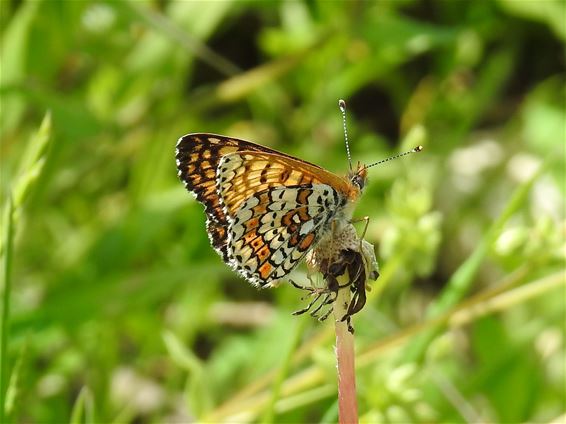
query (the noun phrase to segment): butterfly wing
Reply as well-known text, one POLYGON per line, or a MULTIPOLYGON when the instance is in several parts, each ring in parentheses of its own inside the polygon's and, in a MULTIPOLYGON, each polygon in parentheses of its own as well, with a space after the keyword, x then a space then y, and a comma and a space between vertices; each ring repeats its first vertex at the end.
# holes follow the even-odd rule
POLYGON ((242 150, 251 151, 261 151, 274 152, 262 146, 242 140, 218 135, 202 133, 194 133, 183 136, 178 140, 176 148, 176 162, 179 177, 184 183, 187 190, 195 195, 196 199, 204 205, 207 218, 207 230, 212 245, 219 254, 227 261, 226 250, 227 235, 226 231, 228 224, 216 186, 216 170, 220 160, 224 155, 242 150))
POLYGON ((348 181, 313 164, 274 152, 242 151, 228 154, 222 157, 217 170, 217 186, 227 214, 232 215, 238 210, 241 204, 253 194, 274 187, 283 187, 314 184, 326 184, 331 186, 346 197, 355 189, 348 181))
POLYGON ((316 245, 324 231, 330 227, 330 223, 339 207, 344 205, 345 201, 332 186, 324 184, 306 184, 304 185, 271 187, 252 195, 240 205, 234 215, 228 218, 230 223, 228 234, 227 253, 230 265, 245 278, 256 286, 268 286, 290 273, 304 257, 309 250, 316 245))
POLYGON ((211 134, 188 134, 179 140, 176 154, 179 176, 187 188, 204 205, 207 216, 207 229, 212 245, 227 263, 255 285, 266 286, 288 274, 317 242, 323 229, 331 220, 338 208, 343 207, 348 199, 357 197, 360 191, 347 181, 315 165, 265 147, 242 140, 211 134))
POLYGON ((255 285, 268 286, 289 274, 318 241, 339 209, 344 207, 348 198, 347 193, 352 189, 346 180, 307 162, 270 152, 241 151, 227 154, 221 158, 217 171, 217 185, 229 226, 227 254, 231 266, 255 285))

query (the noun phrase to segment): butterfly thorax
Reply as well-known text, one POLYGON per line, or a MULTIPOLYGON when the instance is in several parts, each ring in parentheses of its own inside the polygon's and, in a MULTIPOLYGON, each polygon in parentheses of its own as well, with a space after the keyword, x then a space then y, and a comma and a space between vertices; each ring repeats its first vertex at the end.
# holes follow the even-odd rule
POLYGON ((345 183, 340 193, 344 200, 341 204, 341 207, 336 208, 331 220, 326 224, 326 231, 323 232, 319 243, 323 245, 328 242, 337 237, 343 232, 345 228, 351 226, 351 220, 357 204, 365 186, 367 179, 367 172, 364 165, 358 163, 358 167, 356 171, 351 171, 345 178, 345 183))
POLYGON ((307 265, 310 271, 318 271, 327 272, 322 270, 323 264, 331 262, 337 258, 341 252, 348 250, 358 250, 360 243, 357 233, 353 225, 348 221, 344 222, 336 221, 336 224, 331 232, 325 233, 315 248, 310 251, 306 258, 307 265))
POLYGON ((307 265, 311 270, 327 271, 321 269, 322 264, 327 264, 337 257, 339 253, 348 250, 356 250, 359 245, 359 239, 351 221, 358 200, 362 193, 367 181, 367 172, 366 167, 362 164, 358 164, 357 170, 349 172, 345 179, 347 181, 346 188, 347 191, 341 193, 346 200, 341 208, 337 208, 333 217, 326 226, 325 231, 321 231, 321 236, 316 246, 308 255, 306 259, 307 265))

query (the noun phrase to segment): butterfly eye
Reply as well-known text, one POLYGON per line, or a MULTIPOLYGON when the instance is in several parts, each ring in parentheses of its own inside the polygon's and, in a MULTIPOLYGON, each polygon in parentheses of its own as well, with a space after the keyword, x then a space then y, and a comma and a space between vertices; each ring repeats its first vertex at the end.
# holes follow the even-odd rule
POLYGON ((365 182, 365 178, 358 174, 356 174, 351 178, 351 182, 361 190, 364 188, 365 182))

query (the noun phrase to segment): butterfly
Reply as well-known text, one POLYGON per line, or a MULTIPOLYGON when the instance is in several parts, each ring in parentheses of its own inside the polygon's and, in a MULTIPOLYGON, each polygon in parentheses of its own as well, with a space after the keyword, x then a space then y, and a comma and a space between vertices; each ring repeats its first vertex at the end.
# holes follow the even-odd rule
MULTIPOLYGON (((334 234, 350 223, 355 206, 366 184, 368 166, 360 164, 353 170, 350 159, 350 171, 345 177, 339 176, 316 165, 275 150, 247 141, 231 137, 206 133, 192 133, 183 136, 178 140, 176 148, 176 163, 179 177, 186 187, 205 208, 207 219, 206 228, 212 246, 227 264, 253 285, 259 287, 272 287, 289 275, 314 247, 332 241, 334 234)), ((340 106, 345 124, 345 105, 341 101, 340 106)))

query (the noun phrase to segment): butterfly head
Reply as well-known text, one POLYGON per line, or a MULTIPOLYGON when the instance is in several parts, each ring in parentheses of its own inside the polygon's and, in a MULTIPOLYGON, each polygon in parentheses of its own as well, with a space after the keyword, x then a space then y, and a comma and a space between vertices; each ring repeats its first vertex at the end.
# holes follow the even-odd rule
POLYGON ((348 179, 351 184, 359 190, 358 194, 362 191, 367 181, 367 169, 369 168, 411 153, 416 153, 422 151, 423 147, 422 146, 418 146, 407 152, 402 153, 374 163, 367 165, 362 164, 358 162, 357 169, 353 169, 348 138, 346 122, 346 104, 344 100, 340 99, 339 102, 339 106, 342 116, 344 135, 346 149, 349 166, 350 172, 349 170, 348 179))
POLYGON ((356 171, 353 170, 349 172, 348 178, 351 183, 361 191, 363 191, 367 181, 367 169, 365 165, 359 162, 356 171))

